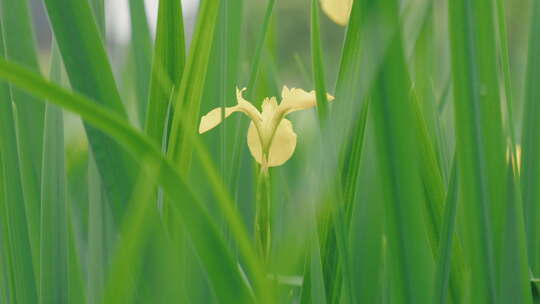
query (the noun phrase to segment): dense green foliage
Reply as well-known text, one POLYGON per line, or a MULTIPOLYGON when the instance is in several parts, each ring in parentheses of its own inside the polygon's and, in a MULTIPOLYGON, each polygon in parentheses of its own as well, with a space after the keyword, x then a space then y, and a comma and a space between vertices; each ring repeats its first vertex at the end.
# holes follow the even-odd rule
POLYGON ((347 27, 336 26, 325 14, 320 0, 287 1, 201 0, 193 25, 187 22, 180 0, 159 0, 156 32, 152 34, 143 0, 128 0, 132 38, 125 44, 108 43, 105 0, 41 0, 53 36, 49 47, 37 46, 29 0, 0 0, 0 303, 325 303, 535 303, 540 301, 540 177, 540 82, 540 1, 489 0, 355 0, 347 27), (261 110, 263 97, 280 96, 282 86, 315 90, 315 108, 289 115, 298 136, 293 157, 281 166, 267 168, 254 161, 245 142, 249 119, 237 113, 214 130, 198 135, 200 117, 213 108, 236 106, 236 88, 247 88, 244 97, 261 110))

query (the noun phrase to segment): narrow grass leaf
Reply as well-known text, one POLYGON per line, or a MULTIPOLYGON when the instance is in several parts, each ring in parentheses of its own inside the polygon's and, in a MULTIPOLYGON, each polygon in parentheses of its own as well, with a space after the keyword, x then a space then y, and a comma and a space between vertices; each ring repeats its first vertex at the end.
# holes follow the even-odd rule
MULTIPOLYGON (((524 213, 522 191, 524 189, 520 183, 520 169, 521 156, 516 143, 516 135, 514 117, 514 101, 511 79, 506 20, 504 0, 497 0, 497 21, 499 38, 498 42, 500 59, 504 84, 502 96, 504 97, 506 108, 507 127, 506 132, 511 146, 507 152, 507 179, 508 195, 505 212, 506 222, 504 229, 505 234, 502 243, 502 269, 499 283, 501 290, 501 302, 506 303, 514 302, 527 303, 532 303, 532 291, 529 285, 529 280, 531 268, 529 264, 531 260, 528 254, 527 240, 525 219, 527 215, 524 213)), ((533 8, 533 14, 538 14, 533 8)), ((534 70, 533 66, 528 69, 534 70)), ((535 44, 531 43, 530 48, 535 44)), ((532 5, 538 7, 536 3, 532 5)))
POLYGON ((373 121, 371 118, 365 127, 365 143, 362 150, 361 158, 358 162, 360 167, 356 181, 357 194, 353 197, 351 192, 347 192, 347 200, 353 199, 350 209, 350 234, 349 243, 352 269, 351 284, 354 288, 352 292, 354 301, 369 303, 382 303, 380 296, 382 288, 383 264, 383 230, 385 225, 383 190, 376 162, 377 153, 375 145, 375 138, 373 121))
MULTIPOLYGON (((87 1, 67 3, 59 0, 46 0, 44 1, 71 85, 76 90, 90 97, 104 107, 113 111, 122 117, 127 117, 120 98, 104 46, 103 38, 100 34, 88 2, 87 1)), ((119 220, 131 192, 137 167, 131 157, 115 142, 101 132, 87 126, 86 130, 90 144, 96 160, 100 174, 103 180, 104 188, 116 219, 119 220)))
MULTIPOLYGON (((9 265, 7 253, 8 251, 8 245, 4 237, 5 227, 5 213, 1 211, 0 216, 0 300, 4 302, 8 302, 7 295, 11 288, 8 285, 8 269, 9 265)), ((4 206, 5 202, 4 189, 4 178, 3 174, 4 168, 1 152, 0 153, 0 210, 5 210, 4 206)))
POLYGON ((159 167, 154 163, 149 162, 142 160, 141 173, 138 179, 136 189, 129 204, 129 208, 121 225, 121 232, 120 241, 113 256, 110 271, 107 275, 107 283, 104 301, 106 303, 121 303, 130 302, 134 300, 132 296, 137 283, 136 278, 141 266, 141 258, 140 253, 143 247, 147 243, 151 233, 158 230, 156 225, 160 225, 158 210, 155 206, 153 197, 157 172, 155 172, 159 167))
MULTIPOLYGON (((337 208, 328 208, 328 218, 323 216, 322 224, 318 224, 323 228, 318 229, 313 237, 310 253, 310 269, 309 273, 311 276, 310 284, 311 292, 311 299, 313 303, 326 303, 327 301, 331 303, 340 298, 341 282, 340 272, 348 271, 349 265, 347 262, 349 257, 343 245, 347 237, 344 234, 346 225, 343 221, 344 210, 339 209, 341 206, 337 208), (335 249, 337 243, 338 250, 335 249), (343 265, 339 265, 340 261, 343 265)), ((321 44, 321 35, 319 17, 319 0, 313 0, 311 3, 311 52, 313 80, 315 85, 318 120, 319 120, 320 132, 322 136, 321 145, 325 142, 325 138, 328 136, 327 129, 329 110, 325 80, 325 72, 322 47, 321 44)), ((329 187, 331 182, 328 178, 323 181, 323 187, 329 187)), ((337 183, 341 188, 341 182, 337 183)), ((337 151, 333 151, 334 156, 337 151)))
POLYGON ((321 125, 324 125, 328 115, 328 104, 326 87, 325 83, 325 79, 323 55, 321 44, 321 37, 319 19, 319 0, 311 0, 311 50, 313 73, 313 78, 315 85, 317 104, 317 111, 321 125))
POLYGON ((363 49, 361 42, 365 34, 364 30, 366 19, 362 8, 364 4, 359 1, 355 1, 351 10, 350 21, 346 33, 341 55, 338 76, 336 83, 335 94, 336 100, 340 101, 340 105, 336 110, 332 112, 332 119, 340 118, 346 121, 344 125, 350 126, 350 121, 355 117, 350 113, 356 113, 350 110, 355 108, 359 102, 364 102, 361 98, 363 92, 357 88, 362 75, 367 70, 362 65, 362 54, 359 50, 363 49))
MULTIPOLYGON (((396 303, 426 303, 430 301, 433 270, 433 260, 422 213, 422 184, 418 173, 419 167, 417 156, 419 152, 417 148, 418 142, 415 132, 409 126, 414 125, 414 101, 408 95, 411 84, 406 67, 402 43, 398 29, 398 10, 397 1, 389 0, 377 4, 365 5, 366 15, 377 14, 376 22, 377 34, 381 37, 388 37, 389 44, 383 59, 378 78, 374 85, 373 113, 378 151, 378 163, 381 169, 386 213, 386 229, 393 280, 392 288, 392 301, 396 303), (421 285, 427 288, 416 288, 421 285), (406 183, 407 187, 400 187, 406 183)), ((385 48, 380 43, 375 46, 380 52, 385 48)))
POLYGON ((527 254, 525 229, 520 191, 518 181, 516 158, 513 157, 507 169, 508 195, 505 213, 506 220, 503 239, 504 245, 502 254, 500 289, 500 295, 501 303, 517 303, 532 304, 532 291, 530 285, 530 272, 527 254))
MULTIPOLYGON (((19 158, 19 168, 22 180, 22 186, 28 227, 34 262, 37 267, 39 253, 40 187, 43 127, 44 117, 44 108, 43 104, 36 102, 34 98, 23 91, 13 88, 11 92, 11 99, 17 107, 17 116, 15 117, 19 158)), ((20 64, 39 73, 39 69, 29 8, 27 0, 6 0, 0 2, 0 9, 4 43, 5 47, 4 57, 20 64)))
MULTIPOLYGON (((335 141, 336 145, 340 145, 339 166, 342 176, 338 186, 344 188, 337 190, 342 192, 343 204, 338 207, 335 228, 336 237, 340 240, 341 245, 339 259, 339 272, 335 269, 335 276, 342 277, 343 284, 336 283, 333 288, 343 288, 345 297, 348 301, 354 301, 364 297, 370 298, 377 289, 369 289, 368 294, 360 294, 359 290, 368 290, 363 287, 371 286, 369 281, 362 276, 355 276, 351 270, 353 266, 363 262, 350 255, 352 251, 343 247, 352 236, 351 227, 352 215, 356 207, 357 186, 363 151, 363 144, 367 122, 368 102, 362 98, 362 92, 358 88, 358 83, 363 70, 361 66, 361 58, 358 51, 361 47, 362 26, 365 19, 361 11, 362 2, 356 1, 352 8, 350 20, 347 30, 341 56, 335 95, 339 102, 337 107, 329 114, 331 118, 330 134, 335 134, 344 130, 353 140, 342 143, 335 141)), ((370 246, 368 251, 364 252, 366 257, 372 257, 378 248, 370 246)), ((339 292, 334 291, 332 302, 341 301, 339 292)), ((371 265, 377 265, 376 261, 371 260, 365 261, 371 265)), ((330 136, 324 140, 327 142, 335 136, 330 136)), ((332 247, 328 246, 327 251, 332 251, 332 247)), ((362 229, 358 233, 365 233, 362 229)), ((376 233, 376 229, 372 231, 376 233)))
MULTIPOLYGON (((426 137, 436 156, 436 165, 442 176, 444 182, 448 180, 448 154, 443 145, 444 135, 441 128, 441 119, 437 110, 436 96, 433 83, 433 76, 436 67, 435 54, 435 40, 433 10, 428 3, 427 11, 424 18, 421 23, 419 37, 414 42, 413 66, 414 68, 413 76, 415 97, 418 101, 419 111, 419 119, 423 120, 427 131, 426 137)), ((409 10, 415 10, 414 6, 410 5, 409 10)))
MULTIPOLYGON (((424 209, 428 235, 433 256, 438 261, 440 252, 441 240, 445 227, 444 221, 449 191, 445 186, 441 170, 443 165, 437 160, 436 151, 429 139, 427 128, 427 124, 420 108, 420 105, 416 104, 416 120, 421 159, 420 166, 420 171, 426 200, 424 209)), ((448 248, 451 250, 451 267, 449 283, 450 289, 451 301, 458 301, 463 297, 462 283, 464 279, 463 257, 462 248, 459 242, 454 246, 448 248)))
POLYGON ((14 290, 11 278, 11 260, 9 255, 10 249, 8 239, 8 234, 5 210, 6 198, 4 186, 4 165, 1 150, 0 153, 0 210, 3 212, 0 212, 0 285, 0 300, 6 303, 12 302, 11 297, 14 290))
MULTIPOLYGON (((103 131, 112 136, 139 159, 148 159, 158 162, 160 167, 158 178, 159 183, 170 197, 173 207, 177 209, 182 221, 186 228, 206 270, 217 295, 223 298, 225 302, 232 301, 239 303, 248 303, 252 301, 251 296, 241 277, 236 263, 229 252, 221 234, 205 208, 186 185, 184 179, 173 167, 172 163, 161 156, 159 149, 148 139, 128 125, 117 115, 98 106, 83 96, 71 93, 52 84, 33 73, 5 61, 0 61, 0 77, 9 81, 40 97, 47 99, 68 110, 74 112, 103 131)), ((241 254, 245 257, 251 257, 255 256, 252 248, 242 248, 241 254)), ((246 264, 256 273, 258 268, 255 262, 246 264)), ((260 276, 254 278, 254 286, 261 286, 260 276)), ((265 302, 272 301, 268 298, 260 297, 260 301, 265 302)))
POLYGON ((500 107, 499 83, 495 39, 494 2, 485 0, 473 2, 459 0, 449 2, 452 74, 453 78, 456 134, 456 153, 460 184, 463 200, 464 228, 464 247, 471 273, 471 282, 475 282, 475 287, 471 289, 470 300, 474 303, 493 303, 497 297, 498 270, 494 267, 498 262, 498 250, 501 243, 504 201, 506 197, 506 187, 502 122, 500 107))
MULTIPOLYGON (((148 100, 148 94, 151 69, 151 51, 152 43, 145 8, 144 0, 129 0, 132 39, 131 44, 131 49, 133 56, 135 71, 135 84, 137 103, 137 110, 139 122, 144 125, 148 100)), ((181 20, 177 20, 178 24, 182 24, 181 20)))
POLYGON ((181 168, 183 173, 188 173, 191 165, 191 158, 193 150, 193 144, 190 139, 191 135, 196 133, 200 108, 212 45, 214 40, 214 29, 217 22, 220 2, 221 1, 206 1, 202 3, 197 21, 189 54, 179 88, 178 87, 173 102, 174 112, 171 129, 171 134, 168 143, 168 156, 177 166, 177 168, 181 168))
MULTIPOLYGON (((64 140, 63 113, 62 109, 52 104, 46 104, 45 113, 44 138, 42 175, 41 198, 40 277, 39 302, 55 304, 68 303, 69 285, 68 281, 69 253, 69 242, 68 235, 66 189, 64 161, 64 140)), ((61 59, 57 49, 53 46, 51 61, 50 77, 52 81, 59 82, 61 77, 61 59)))
POLYGON ((501 0, 497 0, 496 3, 497 16, 498 34, 498 38, 499 54, 502 72, 504 87, 503 85, 504 90, 501 92, 501 96, 504 97, 506 108, 507 128, 506 128, 509 139, 514 153, 516 153, 516 132, 515 130, 516 126, 514 120, 514 103, 512 83, 511 79, 510 66, 508 36, 507 32, 505 8, 505 1, 501 0))
MULTIPOLYGON (((82 266, 79 249, 78 247, 74 225, 74 220, 72 216, 68 221, 68 242, 69 249, 68 264, 69 262, 68 272, 69 298, 68 303, 86 303, 86 295, 87 291, 84 287, 85 282, 83 278, 82 266)), ((72 209, 70 205, 68 205, 68 215, 73 214, 72 209)))
POLYGON ((540 160, 537 156, 540 151, 540 121, 537 119, 540 114, 540 88, 537 84, 538 79, 540 79, 540 57, 537 55, 540 51, 540 3, 534 2, 532 7, 529 49, 525 87, 525 96, 523 118, 523 133, 522 138, 523 158, 521 186, 527 235, 527 243, 529 262, 533 276, 540 277, 540 204, 537 204, 540 200, 540 160))
POLYGON ((270 29, 271 18, 273 15, 276 0, 268 0, 267 7, 266 5, 261 31, 258 36, 257 41, 255 47, 255 51, 250 66, 250 72, 248 78, 248 83, 246 87, 247 88, 246 92, 249 100, 255 98, 254 92, 255 86, 260 68, 261 60, 265 43, 269 35, 270 29))
MULTIPOLYGON (((323 254, 324 246, 321 246, 321 242, 329 243, 326 239, 328 233, 332 233, 335 231, 328 229, 320 229, 321 224, 316 212, 314 203, 310 203, 306 205, 308 218, 307 223, 309 226, 307 234, 309 240, 307 243, 307 255, 304 268, 302 289, 301 294, 301 304, 313 303, 324 304, 328 303, 327 286, 332 286, 327 275, 325 275, 325 268, 323 254)), ((335 269, 331 269, 333 272, 335 269)))
POLYGON ((152 72, 150 82, 148 106, 145 124, 145 131, 156 143, 161 144, 164 139, 163 137, 169 127, 167 116, 169 105, 174 88, 179 86, 183 73, 185 61, 185 46, 183 22, 181 2, 174 0, 163 0, 159 2, 156 36, 153 54, 152 72))
MULTIPOLYGON (((184 72, 185 60, 185 42, 182 5, 180 1, 170 0, 159 1, 158 13, 158 17, 151 76, 150 82, 148 106, 145 121, 145 130, 146 134, 166 151, 168 148, 168 143, 171 126, 171 122, 175 108, 172 102, 175 91, 179 86, 184 72)), ((167 203, 161 207, 164 218, 168 220, 170 216, 167 203)))
POLYGON ((309 287, 311 303, 318 304, 327 304, 326 285, 331 282, 325 283, 323 272, 323 268, 318 234, 314 226, 312 237, 310 249, 310 256, 308 265, 310 277, 309 281, 310 281, 309 287))
MULTIPOLYGON (((217 27, 215 31, 213 47, 207 74, 203 102, 201 105, 201 112, 206 112, 218 106, 225 107, 236 101, 236 92, 235 87, 242 85, 237 82, 239 74, 242 57, 242 43, 244 39, 242 35, 243 14, 244 0, 220 1, 220 10, 217 27)), ((236 139, 233 132, 237 132, 231 126, 229 120, 224 120, 221 125, 219 135, 219 143, 220 149, 215 151, 220 151, 220 168, 222 171, 222 175, 227 181, 232 167, 232 151, 237 148, 233 145, 236 139)), ((209 143, 214 142, 217 137, 205 137, 205 141, 209 143)))
MULTIPOLYGON (((454 164, 448 188, 445 201, 444 211, 442 219, 439 241, 438 252, 436 263, 436 267, 434 279, 434 295, 433 302, 436 303, 444 304, 448 302, 449 292, 448 293, 451 267, 451 260, 454 242, 456 243, 454 236, 455 232, 457 208, 458 206, 458 182, 455 162, 454 164)), ((461 301, 459 297, 454 297, 457 304, 461 301)))
POLYGON ((89 154, 88 177, 88 233, 88 243, 87 247, 88 255, 86 261, 88 267, 87 276, 88 304, 94 304, 101 303, 103 299, 105 284, 105 271, 107 263, 107 241, 106 234, 108 229, 105 218, 106 212, 106 202, 103 193, 102 186, 95 160, 91 152, 89 154))
POLYGON ((106 39, 105 34, 106 36, 106 19, 105 14, 106 16, 105 7, 105 0, 89 0, 90 6, 91 4, 92 11, 95 21, 103 40, 105 41, 106 39))
MULTIPOLYGON (((174 87, 171 96, 173 97, 171 106, 172 120, 172 124, 170 128, 170 136, 167 140, 167 156, 175 163, 182 174, 187 177, 190 171, 191 165, 193 149, 192 135, 196 133, 200 107, 204 91, 208 66, 214 38, 214 29, 217 22, 219 9, 220 5, 220 1, 208 1, 202 3, 198 16, 192 39, 188 58, 184 69, 182 73, 179 85, 174 87)), ((166 203, 163 214, 169 225, 176 225, 178 222, 173 209, 170 213, 167 208, 169 204, 166 203)))
MULTIPOLYGON (((8 274, 13 280, 11 296, 18 303, 37 303, 37 290, 35 273, 35 266, 28 231, 27 217, 24 206, 24 201, 19 162, 19 153, 16 138, 15 122, 9 86, 2 82, 0 86, 0 152, 3 162, 2 172, 3 176, 4 202, 1 212, 4 216, 2 225, 6 232, 5 247, 10 260, 8 274)), ((0 57, 4 56, 3 32, 0 24, 0 57)))

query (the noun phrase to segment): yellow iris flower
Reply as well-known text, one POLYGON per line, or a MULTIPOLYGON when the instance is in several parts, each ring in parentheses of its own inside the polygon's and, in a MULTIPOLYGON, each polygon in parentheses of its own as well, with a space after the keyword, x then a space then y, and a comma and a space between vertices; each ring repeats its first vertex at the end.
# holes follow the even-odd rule
POLYGON ((330 19, 336 23, 340 25, 345 26, 348 22, 353 3, 353 0, 320 0, 321 8, 330 19))
MULTIPOLYGON (((243 98, 243 93, 246 89, 239 90, 237 87, 237 105, 232 107, 226 107, 224 115, 225 118, 236 112, 241 112, 247 115, 251 120, 247 135, 247 141, 250 152, 255 159, 262 167, 265 171, 268 167, 279 166, 286 162, 293 154, 296 147, 297 136, 293 129, 292 123, 284 116, 295 111, 311 108, 316 106, 316 100, 315 91, 307 92, 301 89, 294 88, 290 89, 284 85, 282 92, 282 99, 279 105, 275 97, 265 98, 262 105, 262 113, 249 102, 243 98)), ((199 133, 202 134, 214 128, 222 122, 222 108, 218 107, 202 117, 199 128, 199 133)), ((333 96, 329 95, 327 97, 329 101, 334 100, 333 96)))

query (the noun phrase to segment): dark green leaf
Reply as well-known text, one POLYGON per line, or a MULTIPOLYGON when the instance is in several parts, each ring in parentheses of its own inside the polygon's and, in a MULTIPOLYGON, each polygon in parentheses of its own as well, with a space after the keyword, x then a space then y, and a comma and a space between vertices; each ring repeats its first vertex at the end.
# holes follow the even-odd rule
POLYGON ((150 90, 145 125, 145 131, 156 143, 161 144, 167 140, 162 137, 167 133, 169 126, 167 119, 167 115, 174 88, 179 86, 183 73, 185 61, 185 47, 183 21, 181 3, 180 1, 170 0, 159 1, 158 20, 156 32, 156 37, 153 55, 152 72, 150 83, 150 90))
MULTIPOLYGON (((103 38, 99 32, 88 1, 68 2, 57 0, 44 0, 45 4, 70 82, 72 87, 83 94, 90 97, 104 107, 113 111, 122 117, 126 117, 104 47, 103 38)), ((133 187, 134 177, 137 168, 131 157, 112 139, 96 129, 86 126, 86 130, 108 198, 114 214, 117 219, 121 216, 133 187)))

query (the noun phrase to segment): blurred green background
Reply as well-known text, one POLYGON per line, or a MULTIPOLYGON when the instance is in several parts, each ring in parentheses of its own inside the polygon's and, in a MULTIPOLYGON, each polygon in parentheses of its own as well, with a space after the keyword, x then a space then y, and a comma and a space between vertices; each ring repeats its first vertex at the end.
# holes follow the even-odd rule
POLYGON ((2 36, 0 71, 1 130, 0 177, 0 303, 446 303, 531 303, 537 301, 540 264, 539 222, 540 172, 537 108, 540 71, 540 20, 540 4, 532 1, 476 0, 356 0, 348 27, 340 27, 318 11, 317 0, 230 0, 182 1, 183 15, 179 14, 178 0, 160 0, 165 9, 158 13, 158 0, 72 0, 30 0, 28 21, 23 0, 0 0, 2 36), (317 108, 288 115, 299 138, 295 153, 285 165, 271 168, 267 181, 246 147, 247 117, 237 112, 212 132, 195 134, 201 116, 216 107, 236 105, 235 88, 249 87, 245 97, 259 108, 264 97, 279 96, 283 85, 327 92, 337 97, 326 114, 320 95, 317 108), (266 260, 257 249, 257 217, 266 198, 269 203, 270 254, 266 260))

